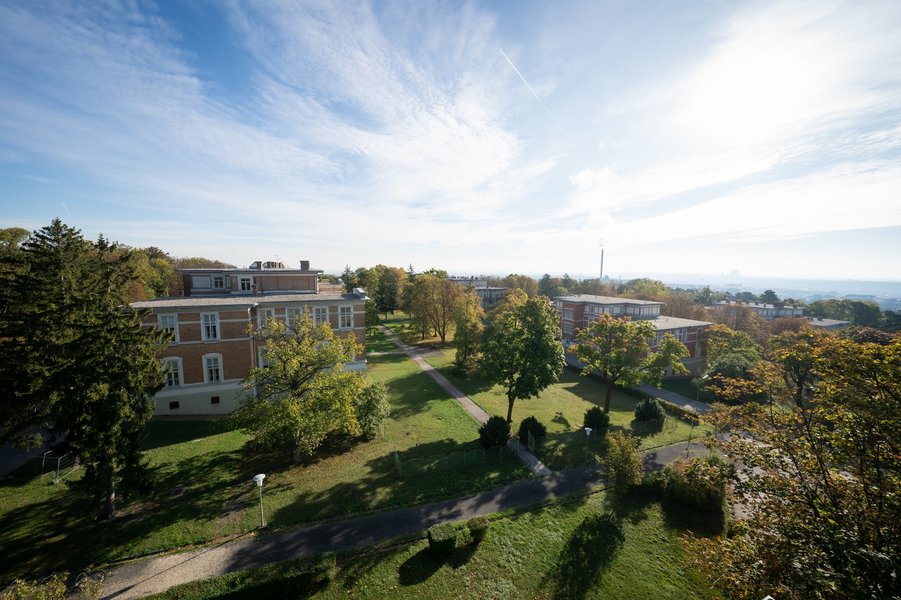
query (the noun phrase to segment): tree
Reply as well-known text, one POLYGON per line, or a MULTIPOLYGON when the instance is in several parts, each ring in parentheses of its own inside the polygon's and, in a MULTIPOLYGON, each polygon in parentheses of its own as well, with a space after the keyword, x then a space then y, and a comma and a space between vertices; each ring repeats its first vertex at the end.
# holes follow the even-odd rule
POLYGON ((510 289, 518 289, 523 291, 529 296, 534 296, 538 294, 538 283, 532 278, 526 275, 516 274, 510 274, 505 277, 500 279, 489 279, 489 284, 510 289))
POLYGON ((774 411, 758 404, 715 409, 711 416, 718 425, 741 434, 712 439, 741 470, 733 486, 738 501, 750 509, 746 522, 722 538, 695 541, 697 560, 732 597, 759 598, 766 594, 781 598, 893 598, 901 594, 897 577, 901 540, 901 436, 901 338, 888 344, 860 343, 825 334, 813 348, 784 347, 787 352, 808 355, 817 374, 808 401, 797 403, 792 387, 775 389, 785 410, 774 411))
POLYGON ((645 278, 640 278, 629 281, 626 286, 625 292, 628 297, 649 300, 661 300, 667 297, 669 290, 663 282, 656 280, 645 278))
POLYGON ((709 317, 706 310, 703 305, 694 300, 691 294, 684 292, 671 292, 665 298, 665 303, 661 310, 662 315, 670 316, 689 319, 706 321, 709 317))
POLYGON ((429 328, 440 340, 443 347, 446 343, 446 339, 450 326, 453 321, 454 307, 463 290, 451 281, 429 274, 420 274, 416 278, 412 286, 409 309, 413 317, 414 325, 424 338, 426 332, 429 328))
POLYGON ((773 290, 767 289, 761 294, 759 298, 760 302, 768 304, 774 304, 779 301, 779 297, 773 290))
POLYGON ((265 342, 262 349, 264 366, 252 369, 244 379, 245 393, 232 418, 239 427, 251 435, 258 446, 265 449, 290 451, 296 463, 303 456, 311 456, 330 433, 358 434, 360 430, 355 402, 364 389, 364 378, 358 373, 346 371, 344 367, 363 351, 352 335, 337 338, 328 324, 314 325, 311 316, 306 313, 296 319, 293 333, 289 333, 281 321, 271 319, 260 333, 265 342))
POLYGON ((9 254, 17 252, 22 244, 29 236, 29 230, 18 227, 0 228, 0 254, 9 254))
POLYGON ((350 269, 349 265, 346 265, 344 270, 342 273, 341 278, 344 285, 345 292, 351 293, 355 287, 358 287, 356 273, 350 269))
POLYGON ((365 324, 367 333, 371 333, 373 328, 379 325, 380 321, 379 311, 374 300, 368 298, 365 302, 365 324))
POLYGON ((608 413, 614 385, 633 386, 643 383, 652 383, 658 386, 668 366, 678 373, 688 373, 680 359, 689 356, 687 348, 669 333, 663 337, 656 352, 650 352, 648 340, 656 337, 656 330, 649 321, 633 321, 615 318, 608 314, 604 314, 585 329, 578 331, 576 337, 577 343, 569 349, 584 365, 581 374, 585 376, 594 373, 599 373, 607 384, 604 409, 608 413))
POLYGON ((807 316, 830 318, 849 321, 853 324, 867 326, 879 326, 881 315, 879 307, 875 302, 843 299, 829 299, 811 302, 804 311, 807 316))
POLYGON ((166 333, 141 326, 146 313, 129 308, 126 302, 129 288, 136 280, 129 253, 102 238, 96 243, 87 242, 78 231, 57 220, 28 237, 15 257, 3 257, 2 292, 3 317, 0 321, 0 378, 4 383, 0 423, 3 441, 21 436, 34 426, 45 426, 63 435, 84 467, 84 475, 77 484, 95 497, 102 517, 111 517, 115 514, 117 484, 139 487, 146 481, 137 440, 153 411, 149 397, 163 385, 158 354, 166 340, 166 333))
POLYGON ((454 319, 456 352, 454 361, 455 369, 461 373, 465 373, 471 366, 478 352, 481 342, 482 334, 484 329, 483 322, 485 315, 481 302, 474 290, 469 289, 458 298, 454 310, 454 319))
POLYGON ((627 435, 621 432, 613 432, 608 437, 608 450, 604 461, 607 471, 608 478, 612 481, 616 493, 625 493, 629 488, 641 483, 643 468, 642 458, 638 451, 639 440, 631 435, 627 435))
POLYGON ((553 297, 553 293, 555 286, 555 284, 549 273, 545 273, 541 278, 538 283, 538 294, 542 295, 549 298, 553 297))
POLYGON ((524 298, 525 293, 510 293, 501 304, 492 312, 485 332, 481 365, 482 371, 488 380, 504 387, 508 402, 507 422, 512 424, 512 413, 515 400, 535 397, 548 386, 557 381, 565 364, 557 313, 553 306, 543 297, 524 298))

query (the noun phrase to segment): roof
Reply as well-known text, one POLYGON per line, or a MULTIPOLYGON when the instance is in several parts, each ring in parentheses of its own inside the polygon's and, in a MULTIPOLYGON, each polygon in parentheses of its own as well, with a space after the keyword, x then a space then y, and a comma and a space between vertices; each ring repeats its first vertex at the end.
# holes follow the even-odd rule
POLYGON ((667 316, 660 316, 650 321, 658 331, 691 327, 709 326, 714 323, 696 320, 667 316))
POLYGON ((780 304, 779 306, 772 304, 751 302, 735 301, 727 301, 723 300, 716 303, 717 306, 746 306, 751 308, 774 309, 802 309, 802 306, 780 304))
POLYGON ((582 294, 556 297, 554 299, 568 302, 602 304, 606 305, 623 304, 646 305, 656 305, 663 306, 664 302, 643 300, 637 299, 603 296, 582 294))
POLYGON ((135 302, 130 305, 135 308, 164 309, 216 307, 240 308, 249 308, 255 305, 263 305, 293 303, 309 303, 326 301, 363 301, 367 297, 352 293, 339 294, 315 293, 295 293, 293 294, 247 295, 211 296, 197 296, 182 298, 170 298, 135 302))
POLYGON ((321 269, 304 269, 282 268, 233 268, 180 268, 176 270, 183 274, 202 274, 225 273, 242 274, 265 275, 319 275, 325 272, 321 269))
POLYGON ((807 317, 806 319, 809 324, 814 327, 833 327, 851 325, 850 321, 832 319, 828 318, 814 317, 807 317))

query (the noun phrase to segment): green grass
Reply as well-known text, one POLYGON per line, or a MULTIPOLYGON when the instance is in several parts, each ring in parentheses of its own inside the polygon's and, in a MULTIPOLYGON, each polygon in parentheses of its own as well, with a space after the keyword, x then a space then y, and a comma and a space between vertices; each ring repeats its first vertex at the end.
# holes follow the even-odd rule
POLYGON ((378 352, 395 352, 400 350, 398 346, 378 327, 374 327, 366 334, 365 341, 365 349, 367 353, 378 352))
POLYGON ((447 560, 434 559, 425 541, 372 550, 359 554, 339 556, 339 571, 330 585, 301 587, 305 570, 294 561, 180 586, 156 597, 160 599, 190 599, 282 597, 327 599, 336 598, 517 598, 540 599, 561 598, 674 599, 718 596, 687 561, 680 535, 689 528, 699 535, 716 534, 716 519, 685 507, 662 503, 649 497, 632 496, 614 501, 603 493, 529 511, 523 511, 493 520, 484 540, 478 545, 461 543, 447 560))
MULTIPOLYGON (((587 449, 585 433, 581 430, 585 411, 592 406, 603 406, 606 388, 603 384, 565 368, 559 382, 550 386, 536 398, 516 401, 513 411, 513 434, 517 431, 520 421, 528 416, 534 416, 548 427, 548 436, 544 444, 537 452, 542 461, 554 470, 597 460, 606 451, 602 440, 596 436, 589 439, 590 445, 587 449)), ((637 398, 616 388, 613 393, 610 410, 611 430, 622 430, 631 432, 640 438, 640 449, 647 449, 687 440, 691 431, 689 424, 674 417, 668 417, 660 430, 656 431, 644 424, 634 421, 634 410, 637 398)), ((488 413, 507 417, 507 398, 501 386, 492 386, 477 373, 464 378, 455 374, 452 367, 453 350, 445 350, 441 355, 426 359, 488 413)), ((695 427, 692 436, 697 437, 712 431, 710 426, 695 427)))
POLYGON ((125 502, 112 522, 95 522, 93 508, 79 493, 39 481, 40 463, 32 463, 0 483, 0 552, 5 559, 0 567, 0 583, 15 575, 36 576, 50 571, 75 570, 121 557, 200 543, 256 528, 259 517, 256 490, 250 480, 255 473, 267 473, 264 497, 268 523, 277 528, 454 497, 494 487, 529 475, 518 462, 510 460, 400 479, 393 471, 393 451, 416 457, 440 455, 475 447, 477 423, 407 357, 388 355, 369 360, 369 377, 386 382, 393 413, 379 437, 356 445, 332 445, 306 464, 292 467, 284 456, 254 456, 244 449, 248 436, 236 431, 224 431, 220 421, 156 421, 149 423, 146 455, 153 469, 155 482, 152 494, 125 502), (179 486, 187 487, 182 495, 173 497, 179 486))

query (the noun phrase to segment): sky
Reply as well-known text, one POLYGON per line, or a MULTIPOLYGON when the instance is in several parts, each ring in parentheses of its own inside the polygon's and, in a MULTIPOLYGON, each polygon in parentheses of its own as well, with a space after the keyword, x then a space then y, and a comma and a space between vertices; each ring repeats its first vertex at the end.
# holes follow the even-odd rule
POLYGON ((256 260, 308 261, 328 272, 378 264, 444 269, 459 275, 502 273, 597 275, 603 246, 605 274, 684 273, 901 281, 901 2, 623 1, 370 2, 128 1, 0 1, 0 227, 41 228, 57 217, 94 239, 99 235, 134 246, 158 246, 174 256, 208 256, 242 266, 256 260))

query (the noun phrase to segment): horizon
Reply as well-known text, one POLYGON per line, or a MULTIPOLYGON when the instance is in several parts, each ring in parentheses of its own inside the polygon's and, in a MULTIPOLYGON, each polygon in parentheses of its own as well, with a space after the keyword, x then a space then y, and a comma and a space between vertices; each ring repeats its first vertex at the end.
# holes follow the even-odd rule
POLYGON ((889 0, 866 2, 606 3, 369 3, 315 6, 307 3, 225 4, 208 1, 107 5, 0 1, 0 224, 36 230, 58 217, 93 239, 100 235, 135 247, 158 246, 174 256, 205 256, 238 265, 278 257, 288 265, 307 258, 314 265, 441 267, 451 273, 568 273, 597 278, 601 247, 605 248, 605 276, 664 274, 819 281, 901 282, 901 6, 889 0))

